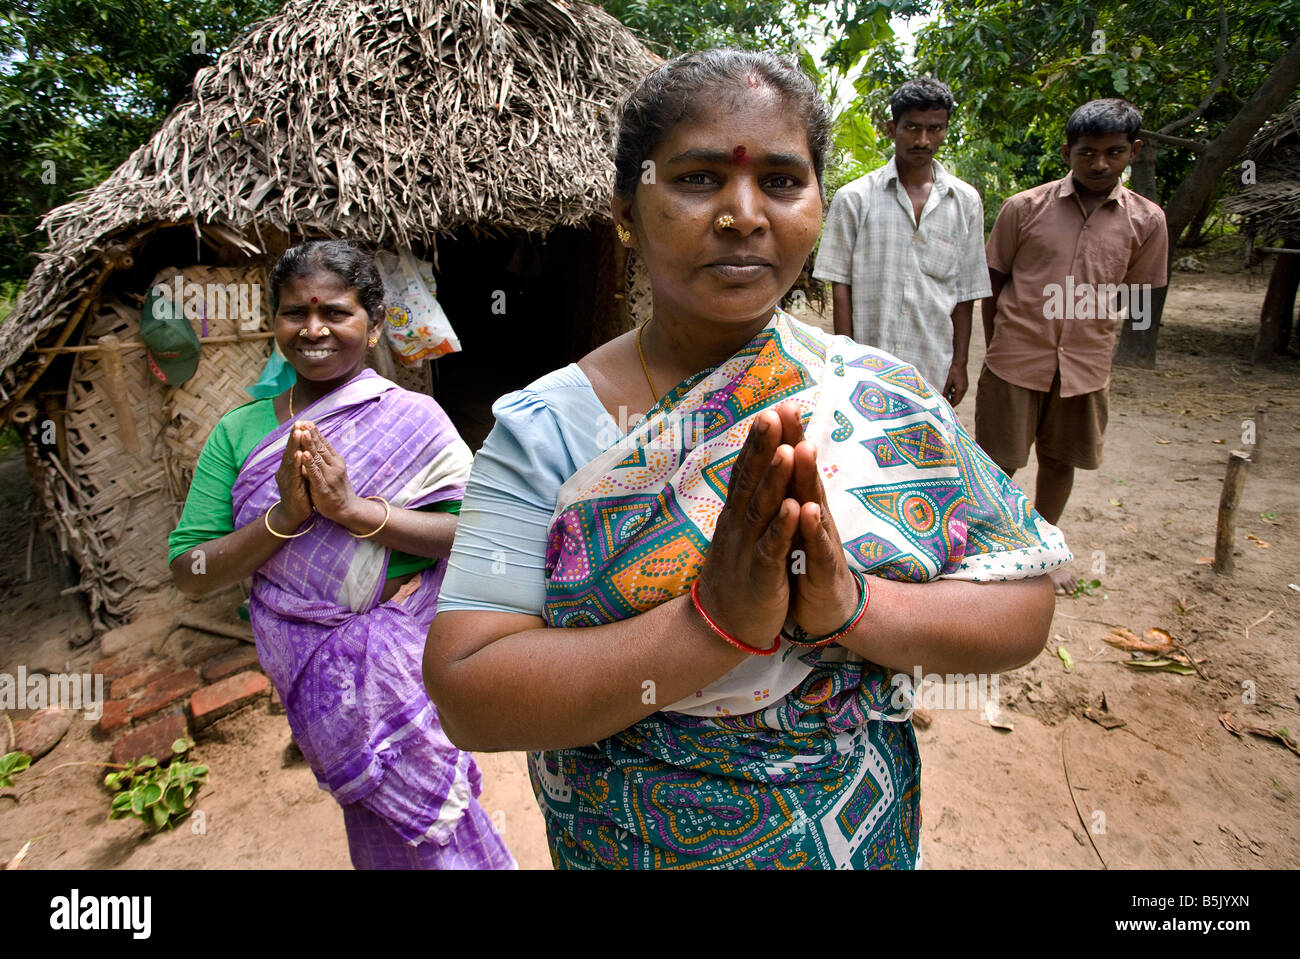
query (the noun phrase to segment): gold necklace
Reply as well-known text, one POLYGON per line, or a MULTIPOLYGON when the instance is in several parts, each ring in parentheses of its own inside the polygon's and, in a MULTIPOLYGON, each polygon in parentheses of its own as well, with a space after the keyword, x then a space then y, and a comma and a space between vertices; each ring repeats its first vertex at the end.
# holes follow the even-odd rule
POLYGON ((294 415, 293 404, 293 394, 294 384, 291 384, 288 400, 290 418, 292 419, 294 415))
POLYGON ((641 337, 642 331, 649 321, 647 319, 637 330, 636 341, 639 358, 647 384, 652 394, 654 403, 658 403, 659 395, 648 372, 648 368, 642 347, 641 337))

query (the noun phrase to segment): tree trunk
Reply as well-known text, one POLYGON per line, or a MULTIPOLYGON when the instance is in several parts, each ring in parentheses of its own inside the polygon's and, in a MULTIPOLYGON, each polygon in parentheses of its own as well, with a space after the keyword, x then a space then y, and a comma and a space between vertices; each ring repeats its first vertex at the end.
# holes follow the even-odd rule
POLYGON ((1212 192, 1206 196, 1204 202, 1188 227, 1186 231, 1181 245, 1185 248, 1194 248, 1202 246, 1207 241, 1203 234, 1206 222, 1213 210, 1217 195, 1212 192))
POLYGON ((1153 291, 1150 323, 1145 330, 1135 330, 1134 318, 1126 319, 1122 328, 1117 349, 1113 359, 1113 365, 1137 367, 1152 369, 1156 364, 1158 334, 1168 287, 1153 291))
MULTIPOLYGON (((1200 209, 1206 196, 1214 193, 1223 174, 1240 155, 1251 138, 1278 109, 1300 82, 1300 39, 1279 59, 1257 91, 1200 154, 1192 170, 1179 186, 1165 210, 1169 239, 1169 264, 1171 272, 1178 239, 1200 209)), ((1124 325, 1114 363, 1121 365, 1134 365, 1150 368, 1155 365, 1158 332, 1165 298, 1159 297, 1154 305, 1151 326, 1143 331, 1134 331, 1130 322, 1124 325)))
POLYGON ((1174 258, 1176 244, 1186 226, 1192 221, 1204 202, 1205 196, 1214 192, 1222 175, 1239 156, 1254 135, 1281 106, 1300 81, 1300 40, 1297 40, 1277 62, 1257 91, 1199 156, 1193 168, 1177 189, 1165 210, 1170 242, 1170 261, 1174 258))
MULTIPOLYGON (((1300 286, 1300 254, 1285 253, 1278 254, 1272 271, 1260 317, 1260 326, 1252 361, 1257 364, 1268 360, 1275 354, 1287 350, 1292 314, 1295 308, 1297 290, 1300 286)), ((1287 248, 1298 248, 1294 239, 1286 242, 1287 248)))
POLYGON ((1156 164, 1158 153, 1156 145, 1152 142, 1144 142, 1144 147, 1131 164, 1131 176, 1129 186, 1133 191, 1154 202, 1158 203, 1156 173, 1156 164))

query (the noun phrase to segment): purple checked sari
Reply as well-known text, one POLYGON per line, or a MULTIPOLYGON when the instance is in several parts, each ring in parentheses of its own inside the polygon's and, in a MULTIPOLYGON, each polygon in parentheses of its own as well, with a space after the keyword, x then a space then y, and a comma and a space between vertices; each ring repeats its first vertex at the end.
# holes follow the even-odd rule
MULTIPOLYGON (((259 659, 281 696, 294 737, 321 785, 344 806, 355 863, 360 843, 374 846, 380 820, 408 845, 483 846, 485 864, 512 864, 497 834, 468 838, 460 825, 481 832, 486 822, 476 801, 482 779, 471 757, 448 741, 420 678, 420 661, 445 571, 445 559, 420 573, 410 594, 380 603, 389 551, 372 540, 356 538, 341 526, 319 516, 306 534, 289 541, 255 573, 249 603, 259 659), (371 826, 363 840, 354 825, 359 816, 371 826)), ((368 369, 303 411, 345 461, 356 494, 384 496, 393 507, 415 508, 462 497, 471 462, 470 452, 433 398, 401 389, 368 369)), ((277 426, 250 454, 231 491, 237 527, 259 520, 280 496, 275 478, 293 422, 277 426)), ((370 863, 398 863, 399 857, 361 856, 370 863)))

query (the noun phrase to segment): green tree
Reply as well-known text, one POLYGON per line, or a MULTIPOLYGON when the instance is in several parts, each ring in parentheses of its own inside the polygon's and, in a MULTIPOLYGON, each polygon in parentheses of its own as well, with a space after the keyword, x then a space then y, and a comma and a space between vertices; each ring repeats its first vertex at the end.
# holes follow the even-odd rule
MULTIPOLYGON (((1172 241, 1177 241, 1225 185, 1223 175, 1251 136, 1300 82, 1300 0, 1190 0, 1095 0, 1048 0, 939 0, 934 7, 935 20, 918 32, 915 72, 929 73, 949 83, 959 103, 949 147, 958 173, 983 189, 991 216, 1008 193, 1066 173, 1058 152, 1067 118, 1075 107, 1093 98, 1120 96, 1135 102, 1143 112, 1148 149, 1133 170, 1133 188, 1165 205, 1172 241), (1005 163, 1011 176, 996 177, 1005 163)), ((1159 317, 1143 335, 1126 328, 1119 358, 1144 365, 1153 364, 1159 317)), ((870 62, 864 76, 875 85, 891 85, 902 78, 895 61, 870 62)))
POLYGON ((213 62, 246 25, 279 9, 279 0, 63 0, 0 0, 0 241, 0 289, 22 282, 34 266, 33 254, 43 243, 36 231, 39 220, 47 211, 100 182, 155 131, 170 110, 187 96, 196 71, 213 62))

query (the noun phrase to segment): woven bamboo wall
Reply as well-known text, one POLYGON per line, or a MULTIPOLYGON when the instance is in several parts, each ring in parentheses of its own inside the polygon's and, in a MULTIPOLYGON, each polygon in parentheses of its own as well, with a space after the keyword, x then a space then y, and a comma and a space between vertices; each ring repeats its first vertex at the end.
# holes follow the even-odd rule
MULTIPOLYGON (((264 338, 244 342, 203 344, 195 376, 179 387, 167 387, 151 373, 144 349, 125 349, 120 353, 126 402, 115 402, 110 383, 110 363, 103 351, 78 353, 68 385, 65 416, 66 450, 63 464, 41 457, 40 495, 54 520, 61 547, 75 559, 82 571, 82 586, 95 620, 126 618, 145 593, 169 582, 165 536, 176 524, 202 444, 221 414, 250 399, 244 388, 256 381, 270 353, 270 341, 264 338), (130 424, 120 422, 119 415, 129 409, 130 424), (132 434, 138 439, 138 449, 130 450, 132 434)), ((251 310, 212 310, 204 299, 186 298, 186 315, 199 336, 245 334, 268 327, 264 308, 254 301, 251 310)), ((139 342, 139 309, 111 300, 100 305, 83 336, 83 345, 102 344, 104 335, 114 335, 123 343, 139 342)), ((255 284, 265 289, 265 273, 260 266, 241 269, 196 266, 182 272, 183 281, 193 284, 255 284)), ((176 270, 160 273, 155 282, 172 284, 176 270)))

